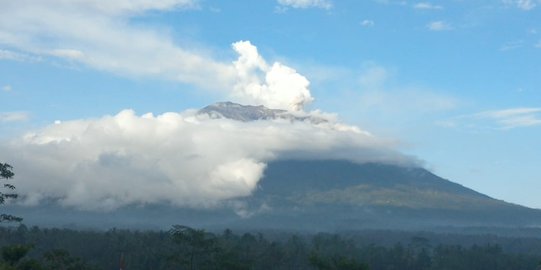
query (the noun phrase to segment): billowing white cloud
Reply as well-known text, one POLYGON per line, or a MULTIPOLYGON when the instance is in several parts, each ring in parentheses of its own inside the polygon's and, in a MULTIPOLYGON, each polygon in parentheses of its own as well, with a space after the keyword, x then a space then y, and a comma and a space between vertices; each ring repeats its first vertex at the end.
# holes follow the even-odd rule
POLYGON ((96 69, 125 76, 150 77, 176 81, 204 88, 219 90, 219 95, 245 103, 266 105, 273 108, 300 110, 312 100, 307 79, 292 68, 278 62, 269 64, 257 53, 257 48, 248 42, 238 42, 232 45, 239 55, 238 60, 217 60, 198 50, 186 48, 176 43, 167 35, 159 31, 130 24, 130 19, 145 12, 153 10, 165 11, 177 8, 192 7, 197 3, 193 0, 161 0, 157 1, 141 0, 102 1, 96 0, 81 0, 71 1, 57 0, 29 1, 23 0, 4 4, 0 10, 0 45, 16 48, 17 52, 0 49, 0 58, 15 60, 27 59, 27 53, 36 57, 54 57, 64 59, 73 63, 80 63, 96 69))
MULTIPOLYGON (((26 121, 30 118, 30 114, 27 112, 18 111, 16 112, 4 112, 0 113, 0 122, 17 122, 26 121)), ((9 91, 12 89, 8 86, 4 86, 4 91, 9 91)))
POLYGON ((439 10, 443 9, 443 7, 439 5, 435 5, 427 2, 418 2, 420 3, 416 3, 413 7, 416 9, 429 10, 439 10))
POLYGON ((434 21, 427 24, 427 28, 432 31, 443 31, 452 30, 453 28, 451 25, 443 21, 434 21))
MULTIPOLYGON (((244 122, 222 119, 211 119, 199 116, 193 112, 136 115, 133 111, 125 110, 116 115, 99 118, 57 122, 33 133, 0 145, 2 157, 18 168, 18 189, 27 204, 37 203, 43 199, 53 199, 62 205, 80 208, 108 210, 131 204, 164 203, 181 206, 210 207, 223 200, 250 194, 263 174, 267 162, 277 158, 342 158, 360 162, 373 161, 408 163, 413 161, 390 149, 390 143, 379 139, 357 128, 331 121, 318 123, 283 120, 244 122)), ((305 115, 304 107, 313 100, 309 90, 310 82, 294 69, 279 62, 267 62, 250 42, 242 41, 232 44, 239 57, 235 60, 216 60, 206 53, 180 45, 162 32, 130 24, 133 17, 151 10, 165 11, 179 8, 194 7, 195 1, 181 0, 125 0, 109 2, 94 0, 54 0, 32 1, 23 0, 3 4, 0 10, 0 44, 11 50, 0 50, 0 58, 15 60, 53 57, 83 64, 95 69, 127 76, 145 76, 176 81, 206 88, 225 89, 223 95, 240 102, 290 110, 305 115)), ((289 6, 330 8, 330 1, 282 1, 289 6)), ((6 121, 25 120, 24 115, 7 114, 3 117, 6 121)))
POLYGON ((233 63, 239 79, 234 89, 234 95, 237 100, 253 104, 261 104, 271 108, 283 109, 296 111, 302 110, 305 105, 310 103, 313 99, 309 90, 309 81, 295 70, 278 62, 276 62, 269 66, 263 58, 259 54, 257 48, 248 41, 241 41, 233 44, 233 47, 239 55, 239 59, 233 63))
POLYGON ((328 9, 332 8, 332 2, 329 0, 278 0, 279 5, 295 8, 319 8, 328 9))
POLYGON ((272 120, 245 122, 226 119, 214 119, 188 111, 181 113, 166 113, 156 116, 149 114, 139 116, 130 110, 124 110, 116 115, 93 119, 57 122, 38 131, 0 145, 2 156, 17 168, 18 191, 22 194, 21 200, 28 204, 35 204, 44 199, 52 199, 64 206, 95 210, 111 210, 121 206, 160 203, 193 207, 211 207, 226 199, 249 195, 263 175, 267 162, 279 158, 342 158, 360 162, 372 161, 377 162, 409 163, 413 161, 392 150, 392 143, 377 138, 357 128, 332 121, 315 124, 308 121, 272 120))

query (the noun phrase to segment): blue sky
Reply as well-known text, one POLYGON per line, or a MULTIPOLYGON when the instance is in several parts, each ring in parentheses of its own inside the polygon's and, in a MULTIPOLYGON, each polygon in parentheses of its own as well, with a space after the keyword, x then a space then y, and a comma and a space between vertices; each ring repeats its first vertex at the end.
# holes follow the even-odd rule
POLYGON ((425 166, 439 175, 496 198, 541 209, 541 153, 541 0, 472 1, 312 0, 213 1, 209 0, 119 1, 79 0, 68 3, 59 0, 0 2, 0 139, 7 141, 41 129, 59 120, 97 119, 132 108, 137 114, 179 112, 224 100, 280 106, 283 92, 269 100, 264 96, 250 96, 238 89, 237 75, 230 75, 232 65, 240 53, 231 46, 237 41, 250 41, 269 67, 276 62, 295 71, 290 80, 304 77, 310 82, 309 95, 301 88, 290 90, 304 92, 302 104, 305 111, 319 110, 337 115, 341 122, 357 126, 381 138, 398 142, 397 149, 424 161, 425 166))

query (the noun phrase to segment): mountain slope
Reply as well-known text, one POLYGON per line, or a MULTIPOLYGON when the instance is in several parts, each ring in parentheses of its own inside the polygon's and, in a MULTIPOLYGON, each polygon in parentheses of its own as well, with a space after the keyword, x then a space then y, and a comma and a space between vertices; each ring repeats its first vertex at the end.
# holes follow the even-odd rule
POLYGON ((273 216, 279 225, 281 216, 289 217, 288 226, 304 226, 349 229, 364 227, 379 228, 425 228, 443 226, 541 226, 541 211, 512 204, 497 200, 439 177, 422 168, 414 168, 372 163, 358 164, 347 161, 333 160, 299 161, 290 160, 271 163, 253 196, 247 200, 249 205, 265 205, 267 212, 254 215, 252 219, 262 218, 266 224, 272 224, 272 219, 264 216, 273 216))

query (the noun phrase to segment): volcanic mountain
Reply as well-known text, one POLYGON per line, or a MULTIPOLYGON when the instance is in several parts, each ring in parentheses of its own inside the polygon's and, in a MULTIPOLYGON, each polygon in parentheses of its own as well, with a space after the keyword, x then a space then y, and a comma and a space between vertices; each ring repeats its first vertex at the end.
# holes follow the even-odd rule
MULTIPOLYGON (((251 208, 243 210, 245 216, 240 224, 249 227, 269 227, 289 229, 351 229, 371 227, 378 228, 424 228, 448 226, 531 226, 536 227, 541 225, 541 211, 501 201, 442 178, 421 167, 401 166, 389 164, 373 163, 360 164, 344 160, 280 160, 269 163, 264 176, 253 195, 240 201, 251 208)), ((295 116, 286 111, 269 109, 262 106, 246 106, 229 102, 223 102, 206 107, 198 112, 217 118, 227 118, 242 121, 266 120, 280 118, 295 121, 309 121, 316 123, 326 120, 307 116, 301 117, 295 116)))
MULTIPOLYGON (((167 228, 172 224, 181 224, 211 228, 273 229, 303 231, 353 230, 368 228, 405 229, 422 229, 427 230, 444 227, 504 227, 517 228, 541 226, 541 210, 533 209, 495 199, 440 177, 421 167, 376 163, 357 163, 346 160, 327 159, 323 157, 316 160, 276 160, 268 163, 263 176, 254 192, 248 197, 235 198, 224 202, 223 207, 205 209, 179 208, 163 205, 155 205, 124 207, 112 213, 83 212, 72 209, 64 209, 44 204, 39 207, 18 209, 19 213, 31 224, 54 226, 69 224, 80 227, 124 227, 167 228)), ((302 121, 316 124, 328 121, 323 118, 267 108, 263 106, 247 106, 229 102, 220 102, 197 111, 199 116, 214 119, 225 118, 242 122, 271 120, 302 121)))

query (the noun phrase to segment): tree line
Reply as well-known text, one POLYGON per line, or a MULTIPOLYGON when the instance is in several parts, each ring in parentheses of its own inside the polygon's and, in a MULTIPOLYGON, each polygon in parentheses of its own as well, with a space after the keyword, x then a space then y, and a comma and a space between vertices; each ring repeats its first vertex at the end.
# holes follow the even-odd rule
POLYGON ((440 244, 432 246, 429 240, 421 237, 413 237, 407 242, 386 246, 375 243, 361 243, 346 235, 323 233, 308 235, 283 233, 268 236, 261 233, 235 233, 231 230, 215 233, 176 224, 168 231, 138 231, 114 229, 107 231, 81 231, 68 229, 28 227, 21 225, 17 227, 0 227, 0 243, 2 259, 0 263, 0 269, 44 269, 119 269, 121 257, 126 269, 299 269, 309 269, 404 270, 461 269, 496 270, 500 269, 531 270, 538 269, 541 255, 506 252, 498 245, 493 244, 464 246, 440 244))
MULTIPOLYGON (((112 229, 108 231, 82 231, 66 229, 30 227, 21 225, 0 227, 0 270, 60 270, 129 269, 227 269, 244 270, 271 269, 366 270, 371 269, 380 270, 443 270, 447 269, 458 270, 464 269, 489 270, 505 269, 526 270, 540 269, 541 252, 509 252, 494 244, 479 245, 475 244, 469 246, 442 244, 432 245, 429 239, 417 236, 412 237, 405 243, 397 242, 393 245, 379 245, 375 242, 360 241, 355 235, 347 235, 323 233, 310 235, 304 234, 281 233, 270 237, 260 233, 244 233, 236 234, 228 229, 220 233, 216 233, 181 225, 175 225, 168 231, 137 231, 112 229)), ((14 185, 8 182, 14 175, 10 164, 0 163, 0 180, 7 180, 0 187, 0 206, 8 200, 17 198, 14 185)), ((22 218, 0 212, 0 223, 13 222, 20 222, 22 218)))

